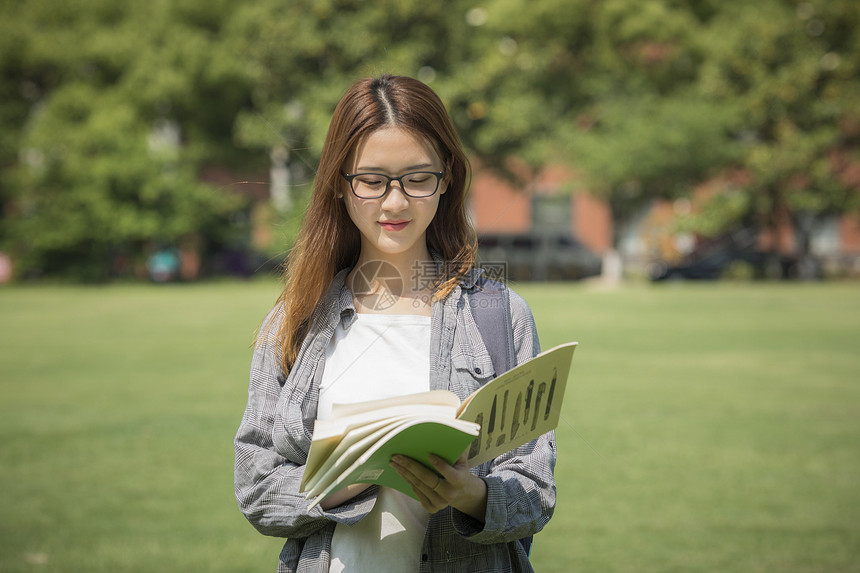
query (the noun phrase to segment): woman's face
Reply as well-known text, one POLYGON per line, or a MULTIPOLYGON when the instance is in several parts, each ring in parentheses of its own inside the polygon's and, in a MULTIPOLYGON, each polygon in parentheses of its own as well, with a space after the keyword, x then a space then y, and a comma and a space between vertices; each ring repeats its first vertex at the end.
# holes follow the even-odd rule
MULTIPOLYGON (((352 192, 348 183, 344 180, 343 195, 349 216, 361 233, 361 260, 429 260, 429 254, 426 244, 426 231, 436 213, 441 196, 447 189, 447 177, 441 180, 437 191, 429 197, 415 198, 405 195, 399 182, 392 181, 386 194, 377 199, 361 199, 352 192)), ((379 173, 394 177, 417 171, 442 172, 444 167, 442 160, 429 142, 397 127, 386 127, 374 131, 361 142, 345 167, 348 174, 379 173)))

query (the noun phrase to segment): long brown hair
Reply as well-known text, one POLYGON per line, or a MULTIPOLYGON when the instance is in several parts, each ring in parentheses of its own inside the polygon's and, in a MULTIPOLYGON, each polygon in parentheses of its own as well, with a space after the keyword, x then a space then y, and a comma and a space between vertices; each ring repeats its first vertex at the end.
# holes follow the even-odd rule
POLYGON ((335 109, 324 144, 310 202, 295 243, 288 257, 283 276, 285 287, 278 300, 283 316, 277 334, 281 352, 281 364, 285 373, 289 372, 308 331, 312 314, 337 272, 356 263, 360 252, 360 235, 338 195, 349 191, 341 174, 351 153, 364 138, 381 127, 394 126, 404 129, 431 142, 445 165, 448 188, 441 196, 437 212, 426 233, 428 247, 440 255, 446 262, 434 293, 434 300, 442 299, 451 292, 465 273, 474 265, 477 247, 474 229, 467 216, 466 195, 470 174, 470 165, 444 105, 433 90, 421 82, 409 77, 387 75, 359 80, 349 88, 335 109))

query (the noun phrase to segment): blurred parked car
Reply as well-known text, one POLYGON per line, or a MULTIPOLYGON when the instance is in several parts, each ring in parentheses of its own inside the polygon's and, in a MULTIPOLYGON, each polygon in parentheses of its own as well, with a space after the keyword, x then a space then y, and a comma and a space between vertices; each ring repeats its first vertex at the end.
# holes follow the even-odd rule
POLYGON ((498 263, 505 263, 507 279, 523 281, 534 280, 576 280, 601 274, 601 258, 572 236, 560 234, 545 235, 533 234, 483 234, 478 236, 479 250, 479 264, 491 265, 498 263))
POLYGON ((670 265, 663 261, 655 261, 649 264, 648 272, 652 281, 658 281, 684 279, 703 280, 716 280, 724 278, 743 279, 786 279, 796 277, 797 260, 792 257, 756 250, 721 249, 721 250, 694 251, 678 264, 670 265))

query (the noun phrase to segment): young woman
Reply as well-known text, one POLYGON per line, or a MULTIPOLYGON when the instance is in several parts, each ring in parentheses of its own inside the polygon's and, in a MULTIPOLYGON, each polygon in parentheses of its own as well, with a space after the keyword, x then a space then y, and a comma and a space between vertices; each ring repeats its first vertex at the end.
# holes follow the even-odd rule
MULTIPOLYGON (((315 421, 329 416, 333 403, 355 402, 437 389, 450 389, 462 399, 496 375, 468 303, 481 271, 473 268, 477 243, 466 213, 468 163, 443 104, 429 87, 412 78, 387 76, 359 81, 348 90, 335 110, 325 142, 309 208, 286 267, 284 291, 261 329, 252 361, 248 404, 235 439, 235 489, 241 511, 261 533, 288 538, 280 555, 279 572, 294 571, 440 571, 483 572, 532 571, 521 539, 538 532, 550 519, 555 503, 554 470, 556 451, 552 432, 470 471, 461 457, 453 466, 433 457, 429 460, 442 477, 415 460, 396 455, 391 464, 410 484, 420 501, 384 487, 355 485, 334 493, 312 510, 299 490, 315 421)), ((511 292, 510 312, 516 362, 523 362, 540 352, 532 314, 524 300, 511 292)))

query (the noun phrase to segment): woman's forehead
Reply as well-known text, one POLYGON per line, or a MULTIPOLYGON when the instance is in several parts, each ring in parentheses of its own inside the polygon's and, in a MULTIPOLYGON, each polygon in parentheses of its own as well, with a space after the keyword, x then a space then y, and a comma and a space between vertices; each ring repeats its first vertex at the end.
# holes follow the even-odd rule
POLYGON ((412 167, 426 167, 441 168, 441 159, 436 146, 424 135, 398 127, 389 126, 372 131, 360 140, 351 154, 348 162, 352 168, 359 167, 363 169, 402 169, 412 167))

